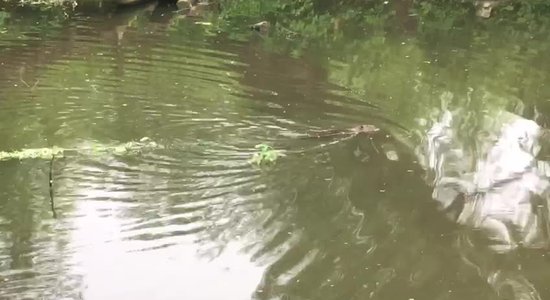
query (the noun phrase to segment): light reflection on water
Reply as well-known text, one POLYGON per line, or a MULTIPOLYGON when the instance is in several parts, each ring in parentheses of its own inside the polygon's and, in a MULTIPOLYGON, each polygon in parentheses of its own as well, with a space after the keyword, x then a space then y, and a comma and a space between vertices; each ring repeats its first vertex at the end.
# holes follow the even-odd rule
MULTIPOLYGON (((148 249, 150 242, 126 240, 123 234, 125 225, 129 220, 125 216, 128 205, 115 202, 95 201, 77 203, 74 213, 79 216, 73 219, 71 234, 71 247, 76 252, 72 258, 74 269, 69 271, 81 276, 83 284, 82 293, 83 299, 118 299, 122 298, 143 299, 180 299, 184 298, 199 299, 249 299, 262 277, 263 268, 250 261, 250 257, 241 251, 246 242, 235 240, 224 246, 224 251, 212 257, 200 253, 190 237, 169 237, 169 246, 153 249, 148 249)), ((154 244, 168 243, 159 238, 154 244)), ((163 230, 169 231, 173 229, 168 227, 163 230)))

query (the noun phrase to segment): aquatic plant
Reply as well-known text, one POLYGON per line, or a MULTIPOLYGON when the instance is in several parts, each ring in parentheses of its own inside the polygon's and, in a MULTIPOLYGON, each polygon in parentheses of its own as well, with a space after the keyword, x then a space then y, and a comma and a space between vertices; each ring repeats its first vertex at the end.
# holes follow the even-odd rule
POLYGON ((262 143, 255 146, 255 148, 259 150, 258 152, 254 153, 252 158, 251 158, 250 162, 259 166, 262 165, 270 164, 274 164, 278 158, 281 154, 282 153, 278 150, 272 149, 274 148, 270 146, 262 143))

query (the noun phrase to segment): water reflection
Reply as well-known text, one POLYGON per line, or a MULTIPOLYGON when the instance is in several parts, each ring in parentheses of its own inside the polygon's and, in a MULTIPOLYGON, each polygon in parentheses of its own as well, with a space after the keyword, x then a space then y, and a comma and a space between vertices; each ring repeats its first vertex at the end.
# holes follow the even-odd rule
POLYGON ((467 148, 463 146, 465 142, 456 137, 456 122, 450 112, 446 111, 441 122, 434 125, 428 134, 430 159, 429 163, 435 174, 434 198, 441 202, 446 210, 454 206, 457 211, 457 222, 486 229, 495 249, 508 250, 515 248, 520 244, 524 246, 537 248, 546 247, 547 237, 543 237, 545 230, 545 212, 538 210, 546 206, 545 196, 548 185, 545 172, 547 162, 535 160, 540 148, 538 141, 542 134, 542 129, 534 122, 506 113, 495 114, 487 117, 488 121, 499 123, 496 128, 490 123, 483 124, 483 129, 479 131, 479 138, 474 143, 474 147, 467 148))
MULTIPOLYGON (((447 111, 443 112, 441 119, 433 125, 428 133, 427 163, 435 178, 433 196, 453 220, 469 229, 478 229, 480 234, 467 237, 468 241, 460 245, 470 248, 481 249, 485 246, 497 252, 507 252, 519 247, 531 249, 548 249, 548 206, 547 199, 548 181, 546 173, 548 167, 547 162, 535 159, 540 150, 539 140, 544 137, 544 130, 534 122, 507 112, 491 112, 483 116, 476 136, 468 138, 459 136, 457 130, 463 120, 458 114, 447 111)), ((542 299, 537 290, 521 271, 503 271, 501 266, 480 264, 478 257, 475 262, 471 262, 495 289, 500 293, 512 293, 508 296, 517 299, 542 299)), ((475 251, 468 251, 464 258, 469 262, 475 251)))
MULTIPOLYGON (((23 24, 12 26, 27 33, 20 44, 17 38, 3 40, 0 55, 1 135, 5 150, 58 146, 81 149, 96 145, 116 145, 148 136, 163 147, 129 155, 76 153, 54 164, 56 204, 61 219, 51 221, 47 193, 47 164, 38 160, 1 162, 0 239, 0 293, 1 297, 112 299, 190 298, 195 299, 544 299, 548 294, 541 266, 546 266, 546 163, 534 158, 540 128, 532 122, 507 114, 489 113, 482 103, 504 104, 504 100, 465 86, 489 88, 474 77, 494 65, 474 58, 484 51, 470 53, 474 79, 464 76, 462 56, 445 55, 422 48, 423 42, 397 35, 397 42, 374 36, 354 54, 354 62, 336 61, 319 52, 300 58, 265 50, 265 38, 252 35, 239 41, 201 29, 201 25, 168 7, 138 6, 106 17, 101 9, 83 6, 64 24, 53 28, 23 24), (324 141, 299 137, 312 129, 347 128, 368 122, 382 129, 374 136, 357 135, 348 139, 324 141), (289 154, 270 169, 255 168, 248 163, 255 144, 267 142, 289 154), (454 102, 445 98, 438 93, 447 90, 459 91, 454 102), (449 114, 439 107, 451 104, 463 109, 449 114)), ((506 95, 518 106, 522 102, 514 91, 506 95)))
MULTIPOLYGON (((78 203, 74 212, 77 216, 74 220, 71 243, 76 251, 72 259, 75 266, 74 272, 78 272, 85 286, 82 287, 82 298, 87 299, 113 299, 130 297, 134 299, 179 299, 183 298, 202 299, 219 299, 227 297, 234 299, 247 299, 254 290, 263 270, 250 261, 246 254, 241 253, 242 242, 236 241, 226 244, 223 252, 210 258, 198 255, 196 245, 182 236, 169 238, 172 246, 149 249, 145 241, 127 239, 124 234, 130 220, 127 215, 133 205, 111 202, 86 201, 78 203), (215 288, 210 287, 215 282, 215 288)), ((174 227, 167 224, 161 231, 178 231, 174 227)), ((157 239, 156 244, 162 244, 164 239, 157 239)))

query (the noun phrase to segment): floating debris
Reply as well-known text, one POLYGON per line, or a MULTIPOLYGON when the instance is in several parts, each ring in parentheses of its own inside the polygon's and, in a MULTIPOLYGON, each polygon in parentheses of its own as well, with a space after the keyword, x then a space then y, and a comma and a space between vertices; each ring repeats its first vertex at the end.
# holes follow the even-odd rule
POLYGON ((275 163, 279 156, 282 156, 282 152, 280 150, 276 150, 271 147, 271 146, 264 144, 259 144, 254 147, 260 151, 258 152, 253 154, 253 156, 250 161, 250 162, 259 166, 262 165, 270 165, 275 163))
POLYGON ((269 31, 270 27, 270 23, 267 21, 264 21, 257 23, 250 26, 250 29, 263 33, 267 33, 269 31))
POLYGON ((94 155, 105 153, 111 153, 120 155, 130 153, 137 153, 147 149, 153 149, 160 148, 159 144, 158 144, 147 137, 143 137, 138 142, 134 141, 114 146, 93 146, 89 148, 84 148, 80 149, 74 148, 62 148, 58 147, 46 148, 34 148, 15 151, 0 151, 0 161, 13 160, 38 159, 50 160, 52 157, 59 158, 64 157, 69 154, 80 153, 90 153, 94 155))

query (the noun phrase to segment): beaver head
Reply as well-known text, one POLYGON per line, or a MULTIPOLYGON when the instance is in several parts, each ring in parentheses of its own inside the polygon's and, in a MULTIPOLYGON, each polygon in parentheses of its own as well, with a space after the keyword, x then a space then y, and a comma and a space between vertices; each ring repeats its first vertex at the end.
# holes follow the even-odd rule
POLYGON ((370 134, 376 132, 378 132, 380 129, 377 127, 373 125, 367 124, 362 124, 364 125, 359 125, 352 128, 351 129, 352 132, 356 134, 365 133, 370 134))

